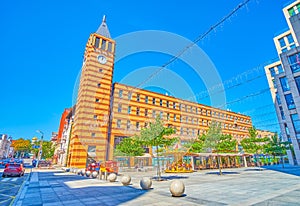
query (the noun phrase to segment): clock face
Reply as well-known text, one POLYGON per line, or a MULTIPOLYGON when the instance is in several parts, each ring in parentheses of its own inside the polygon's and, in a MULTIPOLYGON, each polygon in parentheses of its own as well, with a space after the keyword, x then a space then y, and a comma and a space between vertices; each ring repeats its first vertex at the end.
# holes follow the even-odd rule
POLYGON ((105 64, 107 62, 107 58, 103 55, 99 55, 97 58, 98 62, 101 64, 105 64))

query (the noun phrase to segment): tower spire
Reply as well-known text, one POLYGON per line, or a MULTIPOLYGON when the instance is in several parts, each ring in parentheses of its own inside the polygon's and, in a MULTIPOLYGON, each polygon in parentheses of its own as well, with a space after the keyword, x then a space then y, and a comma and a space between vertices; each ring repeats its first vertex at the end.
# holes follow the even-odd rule
POLYGON ((107 26, 106 21, 106 17, 107 16, 103 15, 102 23, 101 24, 96 32, 96 33, 108 38, 111 38, 110 33, 107 26))

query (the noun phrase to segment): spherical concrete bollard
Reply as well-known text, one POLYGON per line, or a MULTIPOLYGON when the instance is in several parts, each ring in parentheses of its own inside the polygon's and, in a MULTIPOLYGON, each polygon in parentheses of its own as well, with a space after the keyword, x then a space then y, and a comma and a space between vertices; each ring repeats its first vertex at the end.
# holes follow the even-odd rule
POLYGON ((124 175, 121 179, 122 184, 126 186, 127 185, 129 185, 131 181, 131 177, 128 175, 124 175))
POLYGON ((172 182, 169 189, 172 195, 172 196, 177 197, 178 197, 182 196, 185 190, 185 186, 183 182, 179 180, 176 180, 172 181, 172 182))
POLYGON ((98 172, 97 171, 93 171, 92 173, 92 177, 95 178, 98 176, 98 172))
POLYGON ((112 173, 108 175, 108 181, 113 182, 115 182, 117 178, 117 175, 114 173, 112 173))
POLYGON ((78 175, 81 175, 81 169, 78 169, 77 172, 78 175))
POLYGON ((74 174, 77 174, 79 172, 77 171, 79 170, 75 169, 73 170, 74 174))
POLYGON ((85 176, 86 171, 83 169, 81 171, 81 175, 84 176, 85 176))
POLYGON ((91 171, 86 171, 86 176, 89 177, 90 177, 91 173, 91 171))
POLYGON ((152 180, 148 177, 143 177, 140 181, 140 185, 143 190, 147 190, 150 189, 150 188, 152 184, 152 180))

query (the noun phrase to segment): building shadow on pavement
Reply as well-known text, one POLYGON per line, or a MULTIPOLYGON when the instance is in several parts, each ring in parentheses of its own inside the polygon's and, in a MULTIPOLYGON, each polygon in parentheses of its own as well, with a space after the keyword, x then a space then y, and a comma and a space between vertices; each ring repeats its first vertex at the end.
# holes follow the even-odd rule
POLYGON ((284 165, 284 167, 281 165, 273 165, 269 166, 263 166, 264 169, 266 169, 280 172, 292 175, 299 176, 300 176, 300 166, 284 165))
MULTIPOLYGON (((240 174, 239 172, 230 172, 222 171, 222 175, 232 175, 235 174, 233 175, 240 174)), ((219 171, 215 172, 208 172, 204 174, 206 175, 220 175, 219 171)))
POLYGON ((38 172, 38 182, 30 182, 27 189, 25 196, 22 203, 25 205, 29 205, 34 203, 34 205, 40 205, 45 203, 53 205, 101 205, 116 205, 123 204, 129 201, 137 198, 148 192, 150 190, 144 190, 136 188, 132 186, 123 186, 119 181, 111 182, 89 178, 84 176, 60 172, 38 172))

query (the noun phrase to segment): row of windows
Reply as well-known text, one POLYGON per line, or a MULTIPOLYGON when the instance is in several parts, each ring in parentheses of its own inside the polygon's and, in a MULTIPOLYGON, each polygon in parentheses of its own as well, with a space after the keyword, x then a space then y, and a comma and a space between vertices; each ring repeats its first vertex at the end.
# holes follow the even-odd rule
POLYGON ((281 51, 284 52, 285 52, 291 49, 296 47, 294 40, 291 34, 288 34, 288 35, 279 39, 278 39, 280 47, 281 47, 281 51))
POLYGON ((284 72, 284 70, 281 64, 279 65, 278 65, 269 69, 271 76, 272 77, 274 78, 276 75, 276 74, 280 74, 284 72))
MULTIPOLYGON (((181 123, 182 122, 183 122, 195 124, 199 124, 199 119, 197 118, 189 117, 185 117, 181 115, 179 115, 173 114, 173 118, 172 118, 174 122, 177 121, 177 117, 181 123)), ((164 117, 164 112, 155 110, 152 110, 152 118, 156 118, 158 115, 162 120, 164 117)), ((151 110, 149 109, 144 109, 144 116, 147 117, 148 117, 151 110)), ((141 114, 141 109, 138 107, 137 106, 135 115, 140 116, 141 114)), ((132 114, 132 106, 128 106, 127 110, 127 114, 132 114)), ((122 111, 122 104, 118 104, 118 108, 117 110, 120 114, 122 111)), ((166 113, 166 120, 169 121, 170 121, 171 117, 171 114, 170 113, 166 113)), ((203 122, 207 120, 202 120, 202 125, 204 124, 203 122)))
POLYGON ((293 16, 299 13, 300 9, 300 4, 296 4, 295 6, 289 9, 288 10, 289 15, 292 16, 293 16))
POLYGON ((300 71, 300 53, 295 53, 297 54, 290 55, 288 58, 292 72, 295 73, 300 71))
MULTIPOLYGON (((223 129, 237 129, 241 131, 246 131, 247 129, 246 127, 238 126, 235 124, 229 124, 221 123, 222 130, 223 129)), ((132 129, 133 125, 134 125, 130 120, 126 120, 126 128, 127 130, 132 129)), ((140 130, 142 126, 141 124, 143 123, 139 122, 135 122, 135 128, 136 130, 140 130)), ((116 122, 117 128, 121 128, 121 126, 122 120, 118 119, 116 122)), ((203 124, 201 125, 205 126, 209 126, 211 123, 211 121, 205 121, 205 125, 203 124)), ((147 127, 148 126, 148 122, 144 122, 143 125, 144 123, 143 127, 147 127)), ((176 130, 176 126, 174 129, 176 130)), ((189 129, 192 130, 194 129, 189 129)), ((189 130, 188 128, 187 130, 189 130)), ((181 129, 180 130, 181 132, 181 129)))
MULTIPOLYGON (((157 102, 157 99, 154 97, 152 97, 152 104, 155 105, 159 102, 159 106, 164 106, 164 105, 168 108, 178 109, 182 111, 209 116, 225 119, 229 119, 234 120, 232 119, 239 120, 242 122, 246 122, 249 123, 250 121, 251 120, 247 119, 236 117, 219 112, 212 111, 203 109, 196 107, 186 105, 179 103, 167 101, 165 101, 161 99, 157 102)), ((123 98, 123 90, 119 90, 119 98, 123 98)), ((137 102, 140 102, 141 99, 140 94, 137 94, 136 99, 137 102)), ((132 93, 130 92, 128 92, 128 100, 132 100, 132 93)), ((147 96, 145 96, 145 103, 148 104, 150 98, 147 96)), ((121 112, 122 108, 122 106, 120 103, 118 106, 118 112, 121 112)), ((131 112, 131 106, 128 107, 128 112, 126 113, 130 114, 131 112)), ((136 110, 139 111, 139 109, 136 110)))
POLYGON ((96 37, 94 46, 96 47, 94 48, 99 48, 106 51, 111 52, 112 52, 112 42, 106 40, 98 37, 96 37))

